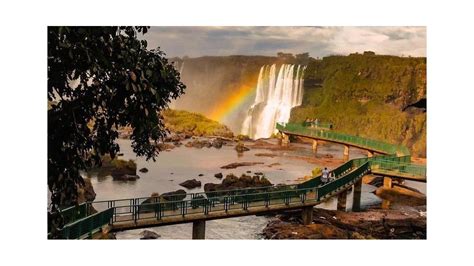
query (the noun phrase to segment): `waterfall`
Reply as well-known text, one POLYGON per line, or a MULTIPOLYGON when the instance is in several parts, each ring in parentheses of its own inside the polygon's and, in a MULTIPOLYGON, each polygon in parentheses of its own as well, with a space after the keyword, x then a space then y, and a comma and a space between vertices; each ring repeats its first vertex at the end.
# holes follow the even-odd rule
POLYGON ((275 130, 275 126, 277 122, 288 122, 291 110, 293 107, 301 105, 303 94, 303 74, 306 67, 299 65, 284 64, 280 66, 277 76, 277 66, 274 64, 270 66, 262 66, 259 73, 256 90, 256 94, 254 102, 248 111, 248 113, 242 125, 241 133, 255 139, 270 137, 275 130))

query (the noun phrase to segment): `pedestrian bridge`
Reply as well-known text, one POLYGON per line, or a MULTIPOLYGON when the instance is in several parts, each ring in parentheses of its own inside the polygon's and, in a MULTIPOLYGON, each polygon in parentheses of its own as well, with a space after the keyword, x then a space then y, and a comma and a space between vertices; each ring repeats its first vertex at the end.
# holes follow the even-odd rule
POLYGON ((296 124, 277 124, 277 129, 283 134, 283 145, 289 144, 289 135, 333 142, 353 146, 383 155, 349 160, 331 171, 334 175, 335 179, 325 185, 321 184, 321 175, 299 184, 265 187, 259 187, 222 191, 191 193, 179 195, 135 198, 88 202, 64 209, 60 212, 64 220, 65 225, 59 232, 60 237, 66 239, 99 238, 105 233, 111 231, 118 231, 175 224, 193 222, 193 239, 202 239, 205 235, 205 221, 211 220, 250 215, 255 215, 293 209, 301 209, 303 224, 309 224, 312 220, 312 210, 314 206, 334 196, 338 196, 338 209, 344 211, 348 188, 354 187, 352 211, 360 211, 362 177, 370 173, 381 174, 385 176, 394 177, 426 182, 426 170, 424 166, 412 164, 409 150, 405 147, 326 130, 312 129, 296 124))

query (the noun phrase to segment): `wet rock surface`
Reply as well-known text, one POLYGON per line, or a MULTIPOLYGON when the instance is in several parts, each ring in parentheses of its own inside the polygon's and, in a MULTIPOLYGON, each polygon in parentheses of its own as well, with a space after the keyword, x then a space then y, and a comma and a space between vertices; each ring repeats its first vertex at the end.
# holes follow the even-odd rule
POLYGON ((247 147, 241 142, 240 142, 235 146, 235 150, 240 153, 243 152, 251 150, 247 147))
POLYGON ((139 177, 138 175, 125 174, 123 175, 112 174, 113 180, 118 181, 135 181, 140 178, 139 177))
POLYGON ((190 179, 192 180, 188 180, 179 184, 179 185, 189 189, 198 188, 196 187, 201 187, 201 181, 199 181, 195 179, 190 179))
POLYGON ((275 220, 271 221, 263 231, 262 236, 267 239, 426 239, 426 209, 423 205, 415 208, 406 207, 402 209, 390 210, 373 209, 362 212, 345 212, 315 208, 313 212, 313 224, 307 225, 302 225, 301 217, 301 213, 298 211, 287 212, 283 214, 277 215, 275 220))
POLYGON ((221 184, 207 183, 204 186, 205 192, 210 192, 214 191, 227 190, 242 188, 251 187, 261 187, 272 186, 272 183, 268 179, 263 176, 256 176, 258 175, 252 176, 243 174, 240 178, 232 174, 228 174, 223 180, 221 184))
POLYGON ((147 230, 145 230, 141 232, 142 237, 140 239, 144 240, 157 239, 161 237, 160 235, 153 231, 147 230))
POLYGON ((234 169, 238 167, 247 166, 251 166, 261 164, 265 164, 262 162, 240 162, 236 163, 232 163, 227 165, 222 166, 221 169, 234 169))

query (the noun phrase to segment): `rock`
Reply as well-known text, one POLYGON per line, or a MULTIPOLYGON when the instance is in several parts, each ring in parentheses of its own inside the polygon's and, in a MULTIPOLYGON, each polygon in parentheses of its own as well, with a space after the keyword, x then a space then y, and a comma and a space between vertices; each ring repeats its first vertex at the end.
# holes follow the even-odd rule
POLYGON ((249 148, 245 147, 245 145, 241 142, 239 142, 235 147, 236 151, 240 153, 243 152, 250 150, 249 148))
POLYGON ((172 144, 168 143, 159 143, 158 142, 157 147, 159 151, 164 151, 173 149, 176 147, 172 144))
POLYGON ((263 231, 264 237, 268 239, 348 239, 421 239, 426 239, 426 217, 420 216, 417 210, 372 210, 361 212, 348 212, 320 209, 315 207, 313 215, 313 224, 309 225, 302 225, 300 221, 300 212, 296 211, 287 211, 277 216, 278 220, 270 222, 263 231))
POLYGON ((218 173, 214 175, 215 177, 220 179, 223 178, 223 174, 222 173, 218 173))
POLYGON ((247 171, 245 172, 247 173, 251 173, 251 171, 249 170, 247 171))
POLYGON ((395 186, 389 189, 388 188, 380 187, 374 193, 381 198, 389 201, 393 203, 402 203, 407 206, 419 206, 426 205, 426 195, 412 190, 401 187, 395 186))
POLYGON ((269 180, 264 177, 261 177, 256 175, 252 177, 248 175, 243 174, 240 178, 232 174, 228 174, 223 180, 221 184, 206 183, 204 186, 204 191, 206 192, 226 190, 251 187, 261 187, 272 186, 272 184, 269 180))
POLYGON ((160 196, 166 200, 171 201, 178 201, 183 200, 186 196, 186 191, 182 190, 184 189, 180 189, 175 191, 164 193, 160 196))
POLYGON ((255 175, 263 175, 263 173, 261 172, 255 172, 255 175))
POLYGON ((139 171, 143 173, 147 173, 148 171, 148 170, 145 166, 143 169, 142 167, 139 171))
POLYGON ((147 230, 145 230, 141 232, 142 237, 140 239, 144 240, 149 239, 157 239, 161 237, 160 235, 153 231, 147 230))
POLYGON ((139 207, 139 212, 142 213, 147 212, 151 212, 155 211, 155 206, 150 204, 155 203, 156 203, 160 201, 160 197, 159 193, 153 192, 150 197, 141 203, 139 207))
POLYGON ((213 147, 212 146, 212 143, 208 140, 203 140, 202 142, 204 147, 209 148, 213 147))
POLYGON ((248 135, 244 135, 240 134, 236 136, 235 139, 239 141, 244 140, 242 141, 246 141, 251 140, 249 136, 248 135))
POLYGON ((299 225, 297 224, 278 221, 268 223, 270 224, 263 230, 263 234, 266 239, 348 239, 349 235, 347 232, 332 225, 320 224, 312 224, 305 226, 299 225))
POLYGON ((124 156, 124 153, 117 153, 117 156, 124 156))
POLYGON ((201 149, 201 148, 205 147, 209 148, 213 146, 212 145, 210 141, 206 140, 201 140, 195 139, 191 141, 188 141, 185 145, 185 147, 192 147, 201 149))
POLYGON ((192 189, 197 187, 201 187, 201 182, 195 179, 191 179, 193 180, 188 180, 184 182, 179 184, 179 185, 189 189, 192 189))
POLYGON ((269 165, 267 166, 269 167, 278 166, 282 164, 279 163, 273 163, 269 165))
POLYGON ((173 142, 173 145, 177 147, 180 147, 182 144, 182 142, 176 141, 177 142, 173 142))
POLYGON ((234 169, 238 167, 245 166, 251 166, 261 164, 265 164, 262 162, 240 162, 238 163, 233 163, 220 167, 223 169, 234 169))
POLYGON ((128 174, 120 175, 114 175, 113 173, 112 178, 113 176, 113 180, 122 181, 135 181, 140 177, 137 175, 132 175, 128 174))
POLYGON ((204 176, 204 174, 200 174, 197 176, 204 176))
POLYGON ((277 156, 276 154, 270 153, 256 153, 255 156, 264 157, 268 157, 273 158, 277 156))
POLYGON ((110 175, 115 176, 119 176, 127 174, 136 175, 137 167, 136 163, 132 160, 125 160, 117 158, 111 159, 110 155, 105 155, 101 157, 102 162, 102 166, 97 166, 91 169, 90 172, 94 172, 97 171, 97 177, 104 177, 110 175))
POLYGON ((222 139, 218 138, 217 138, 212 141, 212 145, 213 147, 218 149, 222 148, 222 147, 225 143, 222 139))

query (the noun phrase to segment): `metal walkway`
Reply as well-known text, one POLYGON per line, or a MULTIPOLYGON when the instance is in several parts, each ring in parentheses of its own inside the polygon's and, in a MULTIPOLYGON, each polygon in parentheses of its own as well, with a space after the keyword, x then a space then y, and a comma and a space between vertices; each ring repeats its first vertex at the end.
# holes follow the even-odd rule
MULTIPOLYGON (((371 173, 397 177, 426 182, 426 167, 412 164, 409 150, 405 147, 362 138, 326 130, 313 130, 297 124, 277 124, 277 128, 280 132, 290 135, 294 135, 340 143, 378 152, 386 155, 369 158, 352 159, 331 171, 336 179, 323 186, 320 175, 300 184, 292 185, 247 188, 243 189, 183 194, 179 195, 121 199, 104 201, 88 202, 62 210, 66 223, 61 231, 62 237, 66 239, 89 238, 106 226, 115 231, 174 224, 260 214, 275 211, 310 208, 346 190, 352 186, 361 186, 361 180, 364 175, 371 173), (92 215, 93 210, 100 211, 92 215)), ((360 206, 360 192, 358 200, 360 206)))

